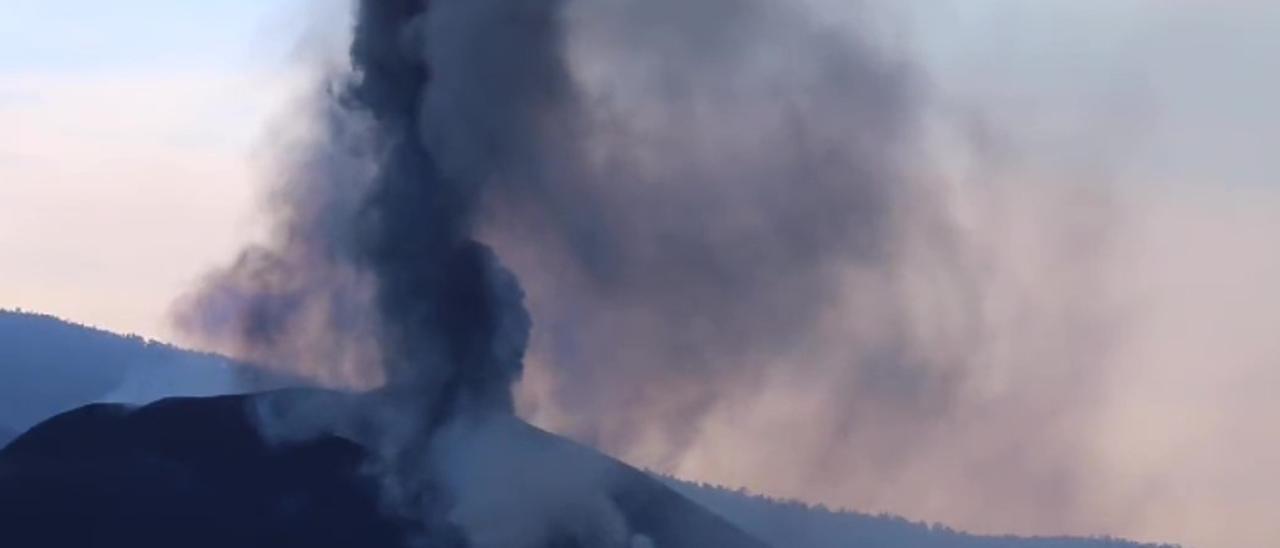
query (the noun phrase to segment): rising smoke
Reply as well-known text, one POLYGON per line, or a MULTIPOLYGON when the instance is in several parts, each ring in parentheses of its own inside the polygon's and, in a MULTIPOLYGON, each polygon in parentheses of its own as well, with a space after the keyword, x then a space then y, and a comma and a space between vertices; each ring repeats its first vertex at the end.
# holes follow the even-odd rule
POLYGON ((520 375, 530 324, 519 285, 488 248, 474 239, 480 202, 496 168, 510 152, 503 142, 508 131, 532 122, 536 104, 494 103, 495 128, 481 124, 466 76, 471 72, 509 77, 508 90, 529 90, 557 76, 536 71, 521 76, 480 53, 474 63, 457 57, 465 53, 451 36, 494 35, 510 50, 554 54, 554 3, 438 3, 428 12, 423 1, 361 1, 350 51, 351 71, 335 80, 324 104, 318 135, 292 177, 278 189, 275 242, 246 251, 231 268, 214 274, 181 314, 183 326, 266 364, 294 364, 332 380, 335 371, 372 369, 379 396, 361 399, 285 395, 267 402, 262 411, 265 431, 281 436, 300 435, 327 428, 361 441, 380 458, 376 466, 391 508, 420 523, 433 543, 458 536, 447 519, 450 497, 432 458, 432 439, 445 425, 513 411, 511 385, 520 375))
MULTIPOLYGON (((944 489, 972 493, 999 484, 1000 505, 1069 511, 1078 502, 1072 397, 1093 387, 1098 370, 1085 365, 1108 347, 1092 318, 1106 306, 1076 251, 1061 256, 1038 247, 1105 253, 1093 219, 1045 216, 1000 203, 1001 188, 966 194, 933 180, 925 145, 930 99, 909 59, 878 44, 871 25, 856 34, 827 25, 801 5, 763 0, 363 0, 357 11, 348 70, 327 83, 310 135, 272 196, 273 238, 214 275, 181 307, 180 325, 218 349, 340 386, 377 387, 377 403, 281 402, 264 412, 270 431, 289 435, 330 424, 378 449, 391 505, 416 517, 436 536, 490 501, 448 502, 473 486, 457 479, 489 475, 454 471, 458 448, 502 447, 482 434, 458 434, 458 424, 482 425, 519 407, 526 417, 642 465, 694 475, 723 469, 722 481, 747 481, 766 469, 786 477, 782 484, 861 490, 872 504, 893 505, 880 491, 944 489), (1055 295, 1037 295, 1017 284, 1043 275, 1057 284, 1055 295), (530 377, 516 390, 529 342, 530 377), (988 239, 1044 226, 1026 238, 988 239), (443 453, 425 447, 450 438, 443 453), (989 333, 1014 331, 1017 343, 989 333)), ((498 546, 521 534, 489 531, 498 546)))
POLYGON ((484 233, 523 279, 536 323, 528 378, 521 388, 524 416, 636 462, 682 476, 765 489, 773 493, 952 520, 980 530, 1038 532, 1107 530, 1109 525, 1076 517, 1089 501, 1088 449, 1082 442, 1110 352, 1113 306, 1106 282, 1111 221, 1108 197, 1053 181, 1031 181, 1037 170, 1009 158, 1001 127, 966 118, 947 146, 969 160, 959 176, 942 177, 934 144, 935 101, 911 60, 877 42, 873 9, 864 7, 867 23, 851 32, 828 24, 804 7, 772 2, 570 2, 568 53, 579 96, 559 118, 573 123, 573 132, 530 144, 556 173, 541 184, 494 196, 494 214, 484 233), (993 495, 980 509, 968 498, 975 491, 993 495))
POLYGON ((192 327, 245 346, 251 356, 264 351, 264 362, 302 358, 291 354, 296 347, 319 343, 343 361, 370 360, 379 365, 381 381, 389 388, 413 387, 414 399, 432 403, 425 413, 435 422, 465 406, 511 410, 510 385, 519 375, 530 323, 517 284, 492 253, 472 237, 486 178, 483 173, 444 172, 427 143, 440 137, 428 130, 455 107, 447 86, 426 86, 436 64, 423 46, 428 23, 422 2, 362 2, 351 50, 352 74, 333 85, 322 134, 300 171, 280 189, 278 239, 273 247, 249 249, 232 268, 215 275, 185 319, 192 327))

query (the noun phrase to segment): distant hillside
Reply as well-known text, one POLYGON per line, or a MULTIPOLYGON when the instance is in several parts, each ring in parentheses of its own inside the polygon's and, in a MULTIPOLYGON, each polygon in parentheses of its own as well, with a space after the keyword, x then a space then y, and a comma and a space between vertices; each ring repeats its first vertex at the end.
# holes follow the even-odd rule
POLYGON ((1118 539, 1098 538, 979 536, 963 533, 941 525, 912 522, 897 516, 883 515, 876 516, 846 511, 835 511, 794 501, 773 499, 738 490, 665 478, 668 484, 690 499, 716 511, 748 533, 778 547, 799 548, 1123 548, 1174 548, 1168 545, 1141 544, 1118 539))
MULTIPOLYGON (((214 355, 194 352, 130 335, 120 335, 39 314, 0 310, 0 447, 44 418, 97 401, 142 404, 167 396, 198 396, 215 395, 289 384, 286 380, 266 377, 259 371, 214 355)), ((899 517, 832 511, 791 501, 780 501, 731 490, 667 479, 669 485, 688 498, 712 510, 749 533, 779 548, 1129 548, 1149 546, 1111 539, 985 537, 965 534, 942 526, 911 522, 899 517)))
POLYGON ((242 390, 250 385, 267 382, 267 377, 250 368, 235 364, 222 357, 185 350, 132 335, 120 335, 66 321, 50 316, 17 311, 0 310, 0 441, 52 415, 92 402, 144 403, 169 395, 212 395, 242 390))

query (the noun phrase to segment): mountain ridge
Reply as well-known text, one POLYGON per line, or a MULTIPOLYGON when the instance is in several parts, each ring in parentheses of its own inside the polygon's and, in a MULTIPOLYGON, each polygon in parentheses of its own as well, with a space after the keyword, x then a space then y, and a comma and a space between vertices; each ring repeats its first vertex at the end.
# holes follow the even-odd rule
MULTIPOLYGON (((137 405, 166 396, 208 396, 249 390, 285 381, 219 355, 191 351, 134 335, 121 335, 42 314, 13 310, 0 310, 0 448, 40 419, 103 399, 137 405), (153 375, 162 379, 149 385, 147 378, 153 375), (14 401, 27 402, 26 406, 14 406, 14 401)), ((661 477, 662 482, 689 499, 713 511, 749 533, 781 548, 826 548, 834 546, 941 548, 1149 548, 1170 546, 1106 538, 985 536, 967 534, 942 525, 914 522, 901 517, 832 510, 795 501, 780 501, 732 489, 661 477)))
POLYGON ((805 540, 793 545, 808 548, 828 548, 854 546, 897 546, 917 548, 1178 548, 1172 544, 1142 542, 1106 536, 1099 537, 986 535, 967 533, 943 524, 922 522, 887 513, 873 514, 844 509, 833 509, 799 500, 778 498, 752 493, 746 489, 689 481, 660 474, 655 474, 683 495, 716 512, 758 538, 776 545, 783 537, 795 543, 798 537, 805 540))

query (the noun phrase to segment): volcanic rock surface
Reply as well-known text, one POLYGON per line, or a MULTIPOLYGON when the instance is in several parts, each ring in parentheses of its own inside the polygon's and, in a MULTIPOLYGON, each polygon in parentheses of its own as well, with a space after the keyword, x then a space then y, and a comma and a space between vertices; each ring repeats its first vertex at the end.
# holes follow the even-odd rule
MULTIPOLYGON (((294 443, 267 442, 253 420, 252 406, 261 395, 166 399, 140 408, 110 404, 93 404, 56 416, 29 430, 0 451, 0 546, 169 548, 174 547, 373 548, 410 546, 422 541, 412 521, 384 511, 375 481, 367 471, 368 453, 358 444, 330 434, 294 443)), ((580 462, 567 462, 563 468, 607 468, 610 472, 609 495, 632 531, 660 547, 762 548, 766 546, 641 471, 515 420, 518 436, 580 462)), ((460 528, 424 540, 428 546, 469 546, 460 528)), ((586 546, 568 535, 545 545, 561 547, 586 546)))

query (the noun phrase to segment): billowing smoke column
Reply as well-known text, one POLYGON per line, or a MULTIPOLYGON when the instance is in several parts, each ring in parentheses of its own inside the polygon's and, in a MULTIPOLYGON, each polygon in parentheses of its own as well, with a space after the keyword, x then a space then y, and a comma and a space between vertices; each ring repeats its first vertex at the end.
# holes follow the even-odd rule
MULTIPOLYGON (((640 464, 668 471, 724 470, 726 481, 785 476, 788 482, 867 496, 868 507, 890 495, 939 492, 936 482, 952 486, 957 508, 972 508, 966 493, 1002 486, 1007 515, 1032 506, 1056 511, 1076 504, 1073 397, 1095 386, 1098 357, 1106 345, 1095 321, 1093 261, 1059 249, 1098 249, 1091 228, 1008 205, 995 187, 959 190, 933 183, 921 131, 929 109, 910 65, 874 43, 869 5, 858 2, 844 10, 866 18, 855 31, 836 28, 807 8, 822 2, 736 0, 362 0, 356 15, 349 71, 332 82, 272 201, 273 239, 211 277, 182 309, 180 322, 215 348, 341 386, 376 387, 378 396, 352 408, 327 402, 287 402, 264 413, 267 430, 289 435, 334 425, 378 450, 391 505, 441 530, 451 507, 481 524, 499 499, 447 501, 487 492, 458 478, 492 478, 503 459, 473 458, 482 450, 508 451, 501 427, 472 436, 455 425, 510 415, 527 342, 531 354, 519 400, 524 416, 640 464), (538 329, 533 332, 514 278, 481 241, 492 245, 523 281, 538 329), (1023 256, 1001 238, 1030 237, 1023 256), (1011 211, 1029 219, 1001 225, 1011 211)), ((520 507, 503 515, 535 515, 520 507)))
MULTIPOLYGON (((375 386, 374 394, 356 398, 290 393, 264 402, 261 414, 264 433, 285 438, 335 431, 369 446, 380 459, 369 466, 382 481, 390 509, 421 525, 432 544, 459 537, 445 515, 453 504, 437 460, 451 460, 438 437, 451 424, 512 415, 512 384, 519 378, 531 324, 519 285, 491 250, 473 237, 486 185, 508 154, 503 139, 527 121, 529 104, 487 101, 470 88, 476 78, 528 94, 554 81, 555 74, 513 72, 492 64, 498 56, 557 55, 556 48, 538 42, 555 37, 553 2, 441 2, 429 11, 424 0, 367 0, 359 3, 350 54, 351 72, 336 79, 323 96, 320 120, 288 176, 273 197, 274 241, 248 250, 229 268, 216 273, 179 309, 179 324, 205 339, 248 358, 292 369, 333 384, 375 386), (457 50, 493 42, 486 49, 457 50)), ((455 432, 446 436, 460 446, 467 438, 455 432)))
POLYGON ((482 27, 502 23, 517 32, 491 33, 503 56, 528 51, 555 53, 555 48, 517 41, 552 37, 552 2, 444 2, 429 15, 423 0, 373 0, 360 3, 351 51, 352 74, 339 78, 327 95, 323 120, 297 169, 276 196, 276 242, 248 250, 233 267, 215 274, 181 313, 181 325, 264 362, 299 362, 323 378, 344 367, 367 373, 372 361, 385 392, 426 406, 417 410, 431 424, 462 410, 512 411, 511 385, 519 376, 531 325, 517 281, 473 235, 490 168, 502 165, 504 134, 528 115, 524 105, 507 103, 462 104, 482 100, 450 80, 450 71, 475 71, 500 79, 490 84, 528 88, 528 82, 499 80, 511 77, 468 52, 467 65, 457 67, 454 33, 509 30, 482 27), (480 107, 487 111, 484 119, 468 118, 480 107), (453 169, 442 169, 438 147, 453 169))
POLYGON ((388 389, 410 391, 409 398, 430 403, 425 411, 431 420, 439 420, 461 407, 472 406, 511 411, 510 385, 519 375, 530 324, 515 277, 501 267, 492 252, 471 237, 482 189, 481 180, 446 176, 440 171, 424 140, 423 124, 433 123, 422 111, 431 74, 425 58, 406 45, 425 22, 422 1, 400 0, 362 2, 352 50, 355 78, 337 98, 347 110, 367 114, 372 120, 375 163, 370 185, 350 228, 355 235, 347 259, 371 275, 380 325, 379 340, 388 389))

